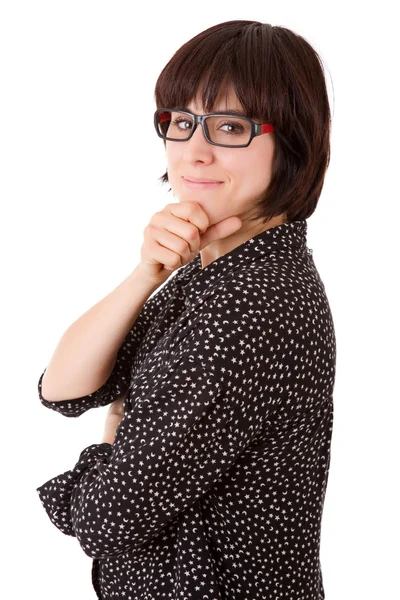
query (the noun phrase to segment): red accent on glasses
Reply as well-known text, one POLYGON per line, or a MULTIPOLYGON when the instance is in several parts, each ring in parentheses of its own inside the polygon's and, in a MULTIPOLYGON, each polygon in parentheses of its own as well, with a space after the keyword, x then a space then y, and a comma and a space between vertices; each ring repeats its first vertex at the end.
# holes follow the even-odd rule
POLYGON ((158 119, 160 123, 170 120, 170 114, 172 113, 164 112, 163 113, 159 113, 158 118, 158 119))
POLYGON ((275 127, 273 125, 269 124, 262 124, 262 133, 267 133, 275 130, 275 127))

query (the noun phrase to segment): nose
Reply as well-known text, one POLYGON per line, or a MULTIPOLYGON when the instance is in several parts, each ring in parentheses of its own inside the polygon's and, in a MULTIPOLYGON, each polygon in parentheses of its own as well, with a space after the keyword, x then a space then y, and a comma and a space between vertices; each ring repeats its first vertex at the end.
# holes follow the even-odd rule
POLYGON ((208 142, 203 131, 201 124, 198 122, 192 136, 188 141, 184 142, 185 146, 185 155, 186 159, 191 160, 199 159, 205 160, 209 160, 212 155, 214 147, 208 142))
POLYGON ((189 141, 190 141, 197 136, 201 138, 208 144, 208 142, 205 136, 202 125, 199 123, 197 123, 195 127, 194 133, 189 141))

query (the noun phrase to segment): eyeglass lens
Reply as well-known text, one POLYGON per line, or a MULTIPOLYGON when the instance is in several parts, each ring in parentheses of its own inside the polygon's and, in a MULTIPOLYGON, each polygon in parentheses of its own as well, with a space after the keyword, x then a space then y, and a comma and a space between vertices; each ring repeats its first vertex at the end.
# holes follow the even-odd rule
MULTIPOLYGON (((209 137, 214 143, 234 146, 247 144, 251 136, 251 126, 250 122, 238 116, 230 117, 213 116, 205 118, 205 127, 209 137)), ((189 138, 194 122, 190 116, 184 113, 177 111, 163 111, 158 114, 157 126, 159 131, 163 137, 172 141, 177 140, 183 141, 189 138)))

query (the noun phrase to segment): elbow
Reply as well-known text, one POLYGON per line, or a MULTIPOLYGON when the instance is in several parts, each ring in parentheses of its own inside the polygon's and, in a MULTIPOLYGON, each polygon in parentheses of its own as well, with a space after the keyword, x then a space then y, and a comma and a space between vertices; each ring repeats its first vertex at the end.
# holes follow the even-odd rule
POLYGON ((75 530, 75 534, 84 553, 92 559, 105 559, 113 556, 117 556, 128 553, 133 553, 138 550, 152 539, 151 535, 143 536, 143 530, 132 533, 132 529, 128 532, 125 531, 123 538, 104 524, 100 527, 100 531, 93 528, 86 528, 81 531, 75 530))
POLYGON ((86 528, 79 530, 75 528, 75 534, 84 553, 91 559, 102 559, 112 555, 112 544, 107 543, 107 538, 103 537, 100 533, 93 528, 86 528))
POLYGON ((83 551, 90 559, 104 559, 126 553, 134 550, 133 544, 129 544, 124 547, 117 547, 112 539, 106 539, 99 538, 98 533, 96 534, 93 530, 89 530, 89 532, 82 537, 77 535, 78 540, 83 551))
POLYGON ((66 401, 62 402, 53 401, 55 402, 45 400, 45 399, 40 398, 42 405, 51 410, 53 410, 66 417, 79 417, 87 409, 81 406, 77 407, 66 401))

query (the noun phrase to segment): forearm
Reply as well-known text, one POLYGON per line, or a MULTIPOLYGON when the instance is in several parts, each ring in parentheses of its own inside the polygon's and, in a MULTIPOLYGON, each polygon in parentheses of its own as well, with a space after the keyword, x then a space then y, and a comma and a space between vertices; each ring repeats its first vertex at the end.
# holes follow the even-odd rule
POLYGON ((106 442, 112 444, 114 443, 115 435, 117 429, 122 419, 121 415, 113 414, 108 414, 104 428, 103 435, 102 439, 100 443, 106 442))
POLYGON ((118 351, 127 334, 133 326, 144 304, 157 287, 146 279, 137 267, 119 286, 75 321, 62 336, 52 356, 42 380, 42 393, 45 399, 52 401, 77 398, 92 393, 98 389, 107 381, 114 367, 118 351))

